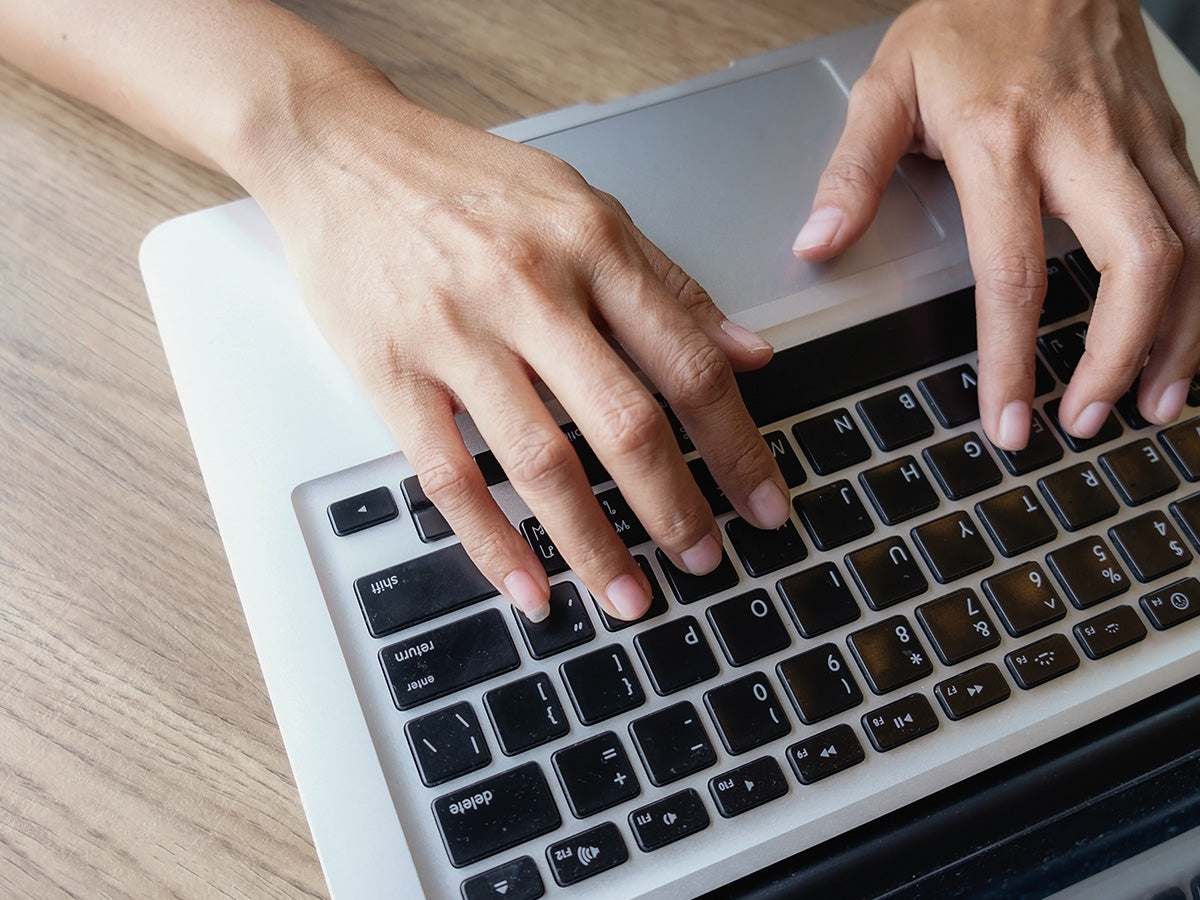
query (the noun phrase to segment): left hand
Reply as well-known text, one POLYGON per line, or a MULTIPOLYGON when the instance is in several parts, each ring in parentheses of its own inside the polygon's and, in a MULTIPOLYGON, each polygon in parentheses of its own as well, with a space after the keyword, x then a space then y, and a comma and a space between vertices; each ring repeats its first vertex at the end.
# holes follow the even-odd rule
POLYGON ((1041 217, 1059 217, 1071 227, 1102 276, 1083 357, 1061 402, 1060 422, 1071 433, 1087 438, 1097 433, 1112 407, 1140 374, 1138 408, 1149 421, 1165 425, 1178 417, 1200 360, 1200 186, 1186 150, 1183 127, 1159 76, 1136 0, 921 0, 897 19, 851 94, 846 127, 818 187, 809 221, 797 237, 796 254, 805 260, 823 260, 842 252, 867 229, 899 158, 914 151, 944 160, 959 195, 973 272, 977 283, 980 411, 985 432, 1002 449, 1020 449, 1027 440, 1034 386, 1034 342, 1047 281, 1041 217))

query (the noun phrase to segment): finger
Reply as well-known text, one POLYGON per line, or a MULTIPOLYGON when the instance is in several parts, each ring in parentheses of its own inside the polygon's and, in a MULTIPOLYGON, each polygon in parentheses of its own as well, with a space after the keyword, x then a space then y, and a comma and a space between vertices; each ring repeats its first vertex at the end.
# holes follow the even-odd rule
POLYGON ((1040 187, 1019 138, 1008 141, 957 141, 946 146, 946 164, 959 196, 971 266, 976 283, 980 415, 984 429, 996 446, 1013 451, 1023 448, 1028 441, 1035 376, 1034 348, 1038 323, 1046 292, 1047 274, 1041 218, 1040 187))
POLYGON ((771 529, 781 526, 788 516, 788 490, 774 458, 746 409, 727 359, 686 311, 666 297, 661 284, 648 267, 627 266, 617 275, 594 279, 594 291, 603 297, 610 327, 643 371, 662 392, 692 438, 713 475, 740 514, 757 527, 771 529))
POLYGON ((760 336, 730 319, 718 308, 707 291, 640 231, 617 201, 610 196, 602 194, 602 199, 612 207, 626 224, 650 266, 668 293, 674 297, 701 327, 708 339, 721 349, 736 372, 759 368, 769 362, 774 352, 773 347, 760 336))
POLYGON ((521 349, 526 360, 542 378, 586 436, 591 447, 620 488, 623 496, 647 531, 677 566, 699 575, 714 569, 722 559, 721 537, 711 510, 688 470, 662 408, 615 350, 585 321, 553 316, 535 329, 540 338, 521 349), (566 364, 561 357, 561 348, 570 347, 570 360, 566 364))
POLYGON ((819 181, 809 217, 795 239, 793 251, 799 258, 810 261, 821 261, 841 253, 864 233, 876 215, 882 196, 899 160, 912 147, 914 139, 914 117, 908 98, 916 96, 911 84, 911 74, 895 68, 883 69, 873 65, 856 83, 850 93, 845 128, 819 181))
POLYGON ((622 619, 635 619, 644 614, 650 603, 650 585, 595 499, 578 456, 536 392, 518 359, 505 355, 480 365, 463 367, 464 379, 454 385, 472 415, 474 422, 508 475, 510 482, 551 537, 564 560, 609 614, 622 619))
POLYGON ((1200 364, 1200 215, 1200 188, 1183 144, 1180 130, 1175 153, 1168 157, 1159 157, 1142 165, 1146 178, 1184 248, 1183 263, 1166 307, 1148 363, 1142 375, 1139 391, 1139 409, 1150 422, 1168 424, 1178 418, 1183 408, 1191 382, 1200 364))
POLYGON ((1161 207, 1132 161, 1125 157, 1110 166, 1092 168, 1056 182, 1055 193, 1061 197, 1062 214, 1103 276, 1088 329, 1085 351, 1061 400, 1060 422, 1069 432, 1085 438, 1094 436, 1104 424, 1112 408, 1142 370, 1175 287, 1183 259, 1183 247, 1161 207))
POLYGON ((410 464, 414 467, 423 490, 445 518, 475 564, 490 582, 533 622, 542 621, 549 613, 549 584, 545 572, 528 543, 515 530, 490 493, 480 469, 465 446, 455 420, 452 400, 444 387, 425 380, 382 390, 376 399, 382 414, 398 435, 410 464))

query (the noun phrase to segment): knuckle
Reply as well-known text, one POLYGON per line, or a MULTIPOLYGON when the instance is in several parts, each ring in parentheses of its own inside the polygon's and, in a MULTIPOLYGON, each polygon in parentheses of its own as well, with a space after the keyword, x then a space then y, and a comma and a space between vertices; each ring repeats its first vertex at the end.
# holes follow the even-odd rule
POLYGON ((1184 260, 1185 250, 1182 239, 1161 216, 1151 215, 1135 227, 1128 242, 1130 263, 1136 269, 1158 280, 1159 278, 1173 282, 1184 260))
POLYGON ((644 523, 660 545, 668 551, 681 552, 688 549, 712 530, 712 513, 707 507, 666 510, 654 520, 644 523))
POLYGON ((597 412, 597 443, 615 458, 637 460, 652 457, 658 448, 666 444, 668 426, 664 412, 655 399, 638 386, 631 385, 623 390, 619 388, 603 392, 604 404, 597 412))
POLYGON ((821 190, 842 194, 879 196, 883 194, 887 182, 881 182, 874 167, 854 150, 843 150, 830 163, 821 177, 821 190))
POLYGON ((1035 253, 1017 252, 1006 252, 992 259, 987 263, 982 279, 983 286, 994 298, 1014 307, 1019 311, 1038 310, 1042 304, 1048 283, 1048 273, 1045 259, 1035 253))
POLYGON ((566 437, 559 431, 536 426, 524 426, 517 435, 509 441, 505 467, 513 484, 534 485, 560 485, 567 480, 577 462, 577 458, 566 437))
POLYGON ((471 503, 473 474, 467 465, 459 461, 447 458, 443 458, 422 467, 418 472, 418 479, 426 495, 442 513, 451 517, 471 503))
POLYGON ((671 374, 670 384, 663 387, 670 390, 670 401, 677 410, 697 414, 727 402, 734 388, 732 371, 723 352, 700 333, 696 333, 690 340, 680 341, 668 363, 668 370, 671 374))

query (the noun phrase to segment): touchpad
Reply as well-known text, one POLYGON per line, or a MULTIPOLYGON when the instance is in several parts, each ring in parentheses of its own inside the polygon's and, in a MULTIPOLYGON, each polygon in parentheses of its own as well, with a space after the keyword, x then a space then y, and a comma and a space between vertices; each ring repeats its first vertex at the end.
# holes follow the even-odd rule
POLYGON ((646 235, 708 290, 726 314, 735 314, 805 289, 820 281, 830 281, 931 248, 942 240, 943 232, 902 176, 894 176, 887 189, 878 216, 865 236, 841 258, 821 266, 798 262, 790 247, 810 208, 819 177, 830 157, 845 119, 847 96, 824 62, 811 60, 588 123, 528 141, 569 161, 594 185, 617 196, 646 235))

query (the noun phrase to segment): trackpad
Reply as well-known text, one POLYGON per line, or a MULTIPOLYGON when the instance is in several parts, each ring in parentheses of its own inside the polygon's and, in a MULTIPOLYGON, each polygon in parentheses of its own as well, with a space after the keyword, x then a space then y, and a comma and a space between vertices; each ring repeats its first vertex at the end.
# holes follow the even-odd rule
POLYGON ((847 96, 823 61, 811 60, 537 138, 528 142, 568 160, 593 184, 615 195, 626 207, 639 227, 678 264, 705 286, 727 315, 743 312, 824 281, 831 281, 935 247, 944 234, 906 180, 896 175, 889 184, 877 218, 862 240, 842 257, 821 267, 798 262, 791 253, 792 242, 808 214, 818 179, 838 139, 845 116, 847 96))

